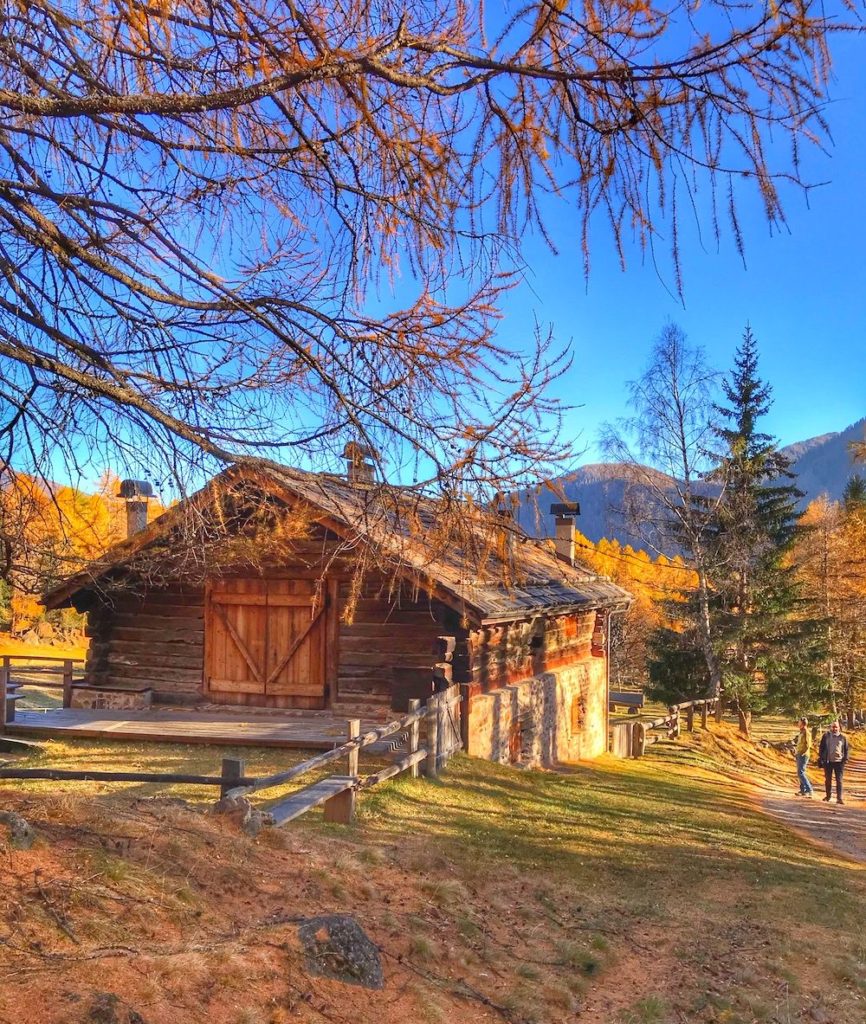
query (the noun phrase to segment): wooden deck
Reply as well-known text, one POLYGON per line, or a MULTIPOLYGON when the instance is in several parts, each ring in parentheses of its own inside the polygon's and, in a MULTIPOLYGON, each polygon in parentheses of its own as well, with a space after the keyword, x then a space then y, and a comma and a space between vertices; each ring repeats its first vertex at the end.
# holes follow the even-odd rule
MULTIPOLYGON (((231 710, 203 711, 163 708, 155 708, 145 711, 103 711, 72 709, 56 709, 44 711, 18 710, 14 721, 7 724, 7 733, 12 736, 71 737, 179 743, 219 744, 304 749, 330 749, 346 739, 347 720, 327 713, 263 714, 247 714, 231 710)), ((364 730, 382 724, 372 720, 361 723, 364 730)))

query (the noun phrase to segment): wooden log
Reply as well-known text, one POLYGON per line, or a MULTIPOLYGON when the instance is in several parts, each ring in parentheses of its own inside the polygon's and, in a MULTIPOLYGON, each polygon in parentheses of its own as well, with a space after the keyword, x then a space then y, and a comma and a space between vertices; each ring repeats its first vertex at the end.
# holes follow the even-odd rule
MULTIPOLYGON (((419 747, 420 725, 420 720, 416 720, 410 725, 407 740, 407 753, 411 755, 417 752, 419 747)), ((411 713, 419 711, 421 704, 420 699, 413 699, 409 701, 408 711, 411 713)), ((418 762, 416 760, 411 766, 410 773, 412 778, 417 778, 419 774, 418 762)))
POLYGON ((178 668, 163 664, 156 664, 152 666, 140 668, 119 663, 111 663, 106 666, 104 677, 109 685, 122 685, 131 681, 142 683, 152 684, 154 689, 163 688, 169 688, 169 685, 160 686, 160 684, 192 684, 194 686, 200 686, 202 679, 202 669, 178 668))
POLYGON ((686 715, 686 725, 687 731, 691 732, 694 731, 694 717, 695 711, 694 704, 692 703, 688 705, 686 715))
POLYGON ((341 650, 344 667, 348 669, 353 666, 382 671, 387 671, 395 662, 408 667, 414 667, 420 670, 426 668, 429 676, 431 663, 430 655, 418 651, 418 640, 410 645, 393 644, 390 640, 383 638, 378 642, 365 642, 363 649, 348 645, 341 650))
POLYGON ((647 731, 643 722, 638 721, 633 723, 632 728, 632 757, 639 758, 644 755, 646 748, 647 731))
MULTIPOLYGON (((204 628, 204 622, 203 615, 193 616, 188 614, 183 616, 165 615, 161 614, 161 610, 151 610, 138 614, 117 614, 113 624, 113 633, 122 630, 141 631, 150 634, 154 631, 166 630, 193 636, 202 635, 204 628)), ((92 632, 102 636, 107 624, 100 623, 92 632)))
POLYGON ((427 758, 428 752, 426 748, 420 747, 415 752, 408 753, 399 759, 395 759, 394 763, 376 773, 367 776, 359 780, 357 787, 359 791, 367 789, 374 785, 398 775, 408 769, 414 769, 427 758))
MULTIPOLYGON (((180 773, 155 773, 44 769, 0 768, 0 779, 29 779, 63 781, 91 781, 178 784, 188 784, 208 786, 223 786, 223 776, 204 776, 180 773)), ((250 787, 255 780, 242 777, 236 780, 240 793, 244 792, 244 787, 250 787)))
POLYGON ((432 643, 433 662, 449 663, 452 662, 454 653, 456 648, 456 638, 453 636, 437 636, 432 643))
POLYGON ((63 684, 63 708, 71 708, 73 675, 73 662, 67 658, 63 664, 63 674, 62 678, 63 684))
MULTIPOLYGON (((140 624, 132 625, 119 625, 112 631, 110 643, 117 644, 130 642, 149 643, 157 639, 162 643, 167 645, 193 643, 200 644, 203 639, 203 621, 188 625, 180 625, 173 620, 166 619, 163 625, 147 627, 140 624)), ((108 642, 101 639, 101 643, 108 642)))
POLYGON ((243 759, 233 758, 222 758, 221 780, 221 797, 224 797, 231 789, 236 788, 244 777, 245 773, 245 763, 243 759))
POLYGON ((126 666, 144 671, 156 670, 163 665, 167 665, 174 669, 201 669, 203 662, 202 645, 164 643, 155 639, 151 642, 112 642, 108 647, 107 658, 113 666, 126 666))

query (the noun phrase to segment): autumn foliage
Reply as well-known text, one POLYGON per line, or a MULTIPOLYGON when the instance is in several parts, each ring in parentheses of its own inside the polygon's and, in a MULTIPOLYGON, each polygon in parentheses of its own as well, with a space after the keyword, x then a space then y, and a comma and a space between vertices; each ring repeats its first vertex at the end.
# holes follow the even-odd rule
MULTIPOLYGON (((84 566, 126 535, 125 505, 117 496, 117 479, 108 473, 104 476, 97 491, 89 493, 59 484, 50 486, 32 476, 7 470, 3 475, 0 490, 0 528, 5 558, 2 575, 5 585, 5 608, 0 607, 0 615, 5 614, 13 633, 23 633, 42 617, 43 613, 38 597, 47 587, 84 566)), ((162 508, 154 502, 148 513, 154 517, 162 508)))

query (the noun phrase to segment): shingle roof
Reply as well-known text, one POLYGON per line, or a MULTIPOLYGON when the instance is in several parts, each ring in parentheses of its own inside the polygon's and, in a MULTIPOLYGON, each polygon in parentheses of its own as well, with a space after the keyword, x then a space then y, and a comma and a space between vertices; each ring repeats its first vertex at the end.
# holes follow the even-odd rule
MULTIPOLYGON (((580 564, 570 565, 546 544, 529 537, 513 521, 467 503, 435 498, 413 489, 381 485, 358 485, 334 474, 315 474, 267 462, 253 472, 232 466, 207 486, 249 478, 256 486, 292 500, 300 499, 327 525, 345 535, 361 538, 402 573, 410 575, 422 585, 444 592, 478 621, 508 620, 555 609, 622 607, 630 601, 629 593, 580 564), (446 519, 450 525, 439 529, 446 519)), ((47 607, 62 607, 77 591, 89 589, 103 576, 129 562, 133 555, 170 529, 183 508, 184 502, 152 523, 144 533, 113 547, 105 556, 43 596, 47 607)), ((193 503, 209 488, 187 500, 193 503)))

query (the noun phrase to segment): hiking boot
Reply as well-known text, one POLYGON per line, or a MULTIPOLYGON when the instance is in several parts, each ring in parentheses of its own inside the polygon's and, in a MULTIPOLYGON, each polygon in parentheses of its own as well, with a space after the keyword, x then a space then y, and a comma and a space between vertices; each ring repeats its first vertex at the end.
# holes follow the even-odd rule
POLYGON ((823 802, 830 802, 831 798, 830 796, 826 796, 823 798, 823 802))
POLYGON ((845 802, 841 799, 837 799, 836 803, 838 804, 836 805, 843 805, 844 803, 845 802))

